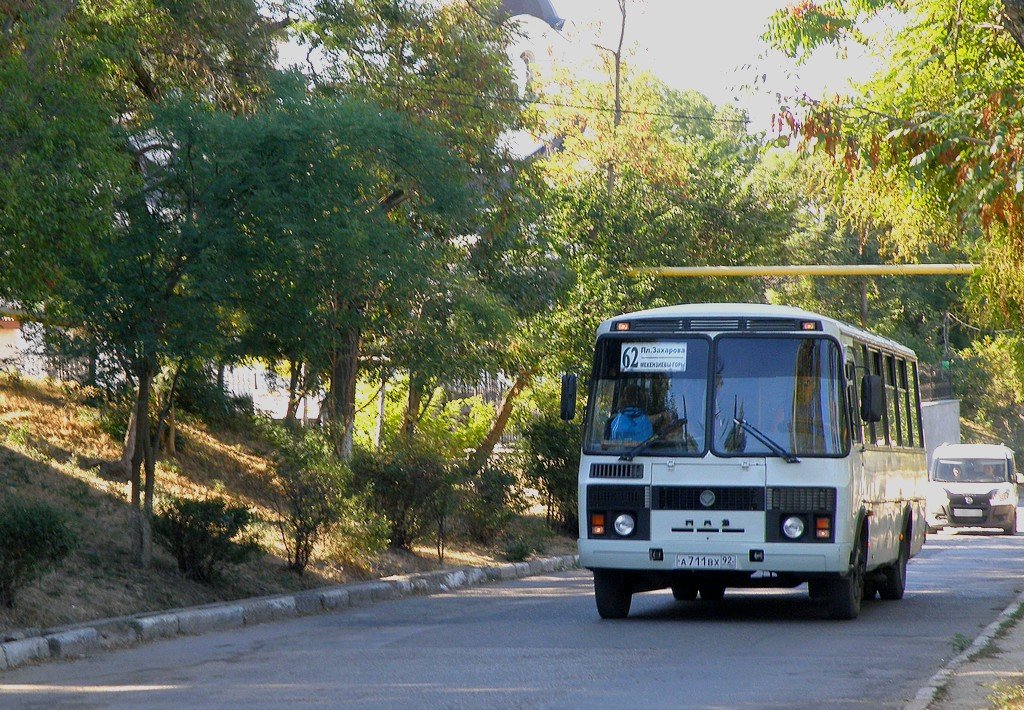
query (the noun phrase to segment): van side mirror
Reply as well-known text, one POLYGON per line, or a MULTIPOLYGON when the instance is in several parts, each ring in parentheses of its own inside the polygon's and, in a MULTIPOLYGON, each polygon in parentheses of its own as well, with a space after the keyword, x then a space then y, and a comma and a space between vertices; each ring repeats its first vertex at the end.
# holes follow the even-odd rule
POLYGON ((562 420, 567 421, 572 421, 575 417, 576 411, 577 389, 577 376, 573 374, 563 374, 561 381, 560 415, 562 420))
POLYGON ((861 419, 866 422, 878 422, 882 420, 884 403, 883 398, 884 391, 881 377, 877 375, 865 375, 861 382, 861 396, 860 400, 861 408, 861 419))
POLYGON ((1016 474, 1015 474, 1013 478, 1014 482, 1018 484, 1019 485, 1024 484, 1024 474, 1018 473, 1016 474))

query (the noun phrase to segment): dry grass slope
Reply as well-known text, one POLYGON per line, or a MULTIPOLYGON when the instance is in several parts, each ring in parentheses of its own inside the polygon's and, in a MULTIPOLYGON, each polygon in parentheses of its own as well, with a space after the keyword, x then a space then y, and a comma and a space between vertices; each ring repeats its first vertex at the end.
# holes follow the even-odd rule
MULTIPOLYGON (((99 410, 87 404, 87 391, 67 385, 7 377, 0 380, 0 498, 11 495, 40 500, 67 512, 81 545, 63 564, 21 592, 15 609, 0 608, 0 637, 19 629, 64 625, 88 620, 294 590, 379 575, 433 569, 440 565, 426 548, 417 555, 389 552, 369 570, 347 569, 329 562, 316 562, 301 578, 285 570, 282 546, 274 528, 266 524, 260 533, 267 555, 235 568, 216 586, 206 586, 182 579, 172 558, 157 546, 153 567, 142 571, 131 564, 128 542, 128 483, 103 477, 96 460, 114 460, 120 455, 120 444, 102 430, 99 410)), ((273 513, 259 500, 260 483, 269 471, 269 460, 240 430, 213 431, 198 421, 179 422, 178 455, 159 461, 157 472, 157 507, 166 497, 219 495, 251 508, 268 521, 273 513)), ((446 550, 446 565, 494 563, 492 550, 455 546, 446 550)), ((575 548, 571 541, 557 538, 547 551, 553 554, 567 554, 575 548)))

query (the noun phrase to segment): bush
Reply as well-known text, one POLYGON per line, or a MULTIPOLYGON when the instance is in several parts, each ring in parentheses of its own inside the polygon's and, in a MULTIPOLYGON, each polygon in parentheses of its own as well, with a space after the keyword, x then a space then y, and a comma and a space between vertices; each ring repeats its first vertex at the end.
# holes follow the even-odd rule
POLYGON ((76 546, 77 540, 60 511, 45 504, 12 500, 0 504, 0 604, 10 608, 14 606, 16 592, 39 576, 48 568, 66 557, 76 546))
POLYGON ((387 523, 370 510, 364 498, 352 495, 351 474, 337 458, 331 441, 319 431, 292 432, 283 427, 267 423, 261 423, 263 434, 275 447, 276 470, 272 483, 272 502, 278 514, 277 525, 288 556, 288 568, 301 575, 311 560, 315 548, 333 534, 343 538, 335 541, 334 557, 352 562, 381 551, 387 542, 387 523))
POLYGON ((390 448, 377 452, 357 449, 352 463, 355 485, 368 496, 375 510, 387 518, 391 525, 391 546, 410 550, 412 544, 432 529, 436 531, 439 553, 443 554, 444 527, 448 516, 454 506, 454 485, 458 477, 454 468, 438 454, 426 448, 421 442, 410 439, 401 439, 393 443, 390 448))
POLYGON ((459 523, 463 531, 472 539, 489 545, 508 527, 509 523, 526 510, 527 506, 520 484, 519 475, 507 459, 492 457, 478 474, 466 480, 459 490, 457 512, 459 523))
POLYGON ((563 421, 556 411, 546 411, 525 428, 524 435, 529 447, 529 460, 526 472, 527 480, 541 492, 547 505, 549 522, 567 534, 578 534, 578 476, 582 431, 580 424, 563 421))
POLYGON ((157 540, 174 556, 183 575, 192 580, 206 583, 213 582, 223 564, 246 562, 261 548, 248 531, 257 520, 246 507, 229 507, 226 501, 219 499, 198 500, 182 498, 174 498, 168 502, 154 519, 153 531, 157 540))

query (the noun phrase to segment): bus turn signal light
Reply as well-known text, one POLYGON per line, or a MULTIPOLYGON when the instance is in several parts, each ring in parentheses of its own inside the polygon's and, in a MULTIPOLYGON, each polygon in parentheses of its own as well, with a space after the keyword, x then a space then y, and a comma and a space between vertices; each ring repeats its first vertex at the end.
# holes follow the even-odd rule
POLYGON ((591 534, 596 536, 605 535, 605 517, 603 513, 595 513, 591 515, 591 534))
POLYGON ((827 539, 831 537, 831 521, 830 517, 825 516, 816 518, 816 537, 819 539, 827 539))

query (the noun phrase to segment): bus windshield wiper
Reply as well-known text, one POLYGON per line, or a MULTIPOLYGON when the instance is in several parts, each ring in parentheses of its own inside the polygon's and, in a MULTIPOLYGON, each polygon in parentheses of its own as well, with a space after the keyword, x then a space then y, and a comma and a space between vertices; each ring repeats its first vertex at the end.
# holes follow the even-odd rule
POLYGON ((770 449, 773 453, 782 458, 788 463, 800 463, 799 459, 765 434, 756 428, 741 417, 734 417, 734 423, 748 432, 770 449))
POLYGON ((631 461, 638 455, 654 444, 665 441, 668 435, 681 427, 685 428, 687 424, 686 418, 677 420, 665 428, 660 432, 656 432, 649 437, 618 457, 620 461, 631 461))

